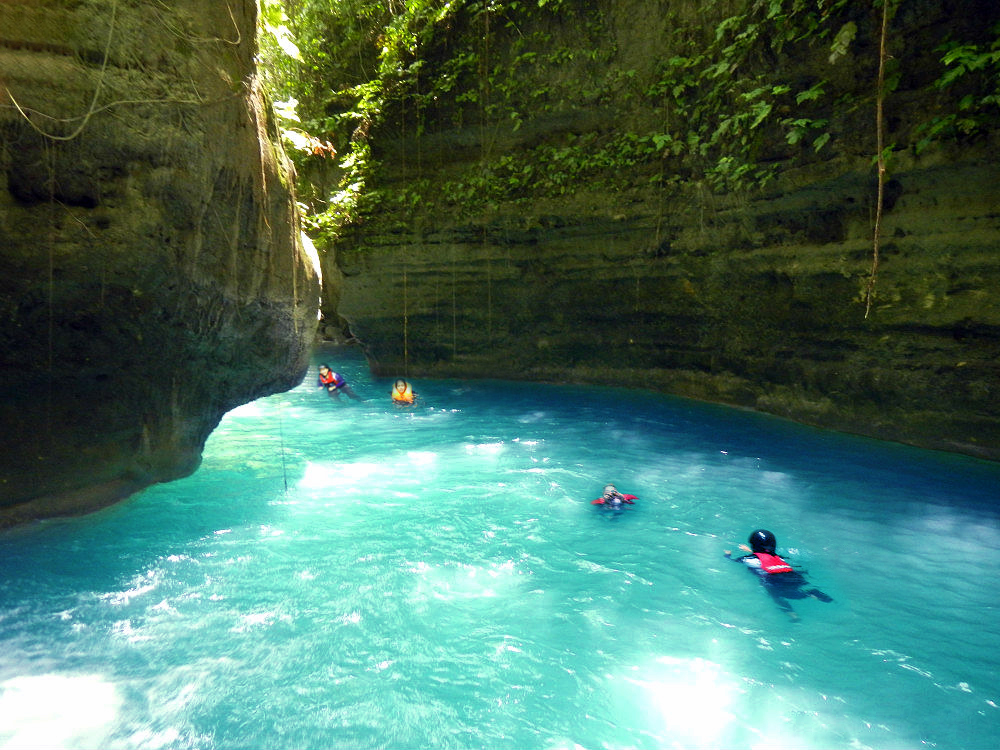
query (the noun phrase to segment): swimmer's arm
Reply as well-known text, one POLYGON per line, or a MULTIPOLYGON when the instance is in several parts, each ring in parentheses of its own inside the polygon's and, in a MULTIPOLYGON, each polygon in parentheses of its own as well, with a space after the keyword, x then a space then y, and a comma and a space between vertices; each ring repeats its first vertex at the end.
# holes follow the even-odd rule
MULTIPOLYGON (((723 555, 727 558, 735 562, 739 562, 747 565, 750 567, 759 567, 760 564, 758 559, 752 554, 745 555, 738 557, 732 557, 732 550, 725 550, 723 555)), ((739 549, 744 551, 751 552, 750 548, 743 544, 739 545, 739 549)))

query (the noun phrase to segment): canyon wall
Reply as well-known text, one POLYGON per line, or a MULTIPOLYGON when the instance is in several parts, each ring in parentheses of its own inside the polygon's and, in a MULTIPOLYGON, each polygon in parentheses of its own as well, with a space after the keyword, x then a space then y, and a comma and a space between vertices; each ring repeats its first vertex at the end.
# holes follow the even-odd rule
POLYGON ((342 277, 339 299, 324 310, 328 320, 343 319, 365 346, 377 373, 415 377, 491 377, 636 386, 758 410, 817 426, 1000 460, 1000 171, 997 117, 976 132, 920 144, 921 134, 959 104, 934 82, 942 75, 942 45, 959 39, 989 47, 1000 12, 994 3, 901 3, 889 26, 884 135, 892 151, 884 183, 879 265, 870 310, 867 305, 878 189, 875 168, 879 12, 854 3, 828 35, 810 43, 762 44, 734 62, 719 74, 683 77, 726 22, 753 3, 664 3, 653 0, 618 0, 558 14, 458 16, 438 24, 384 113, 363 135, 377 162, 367 186, 383 198, 326 249, 328 275, 342 277), (718 146, 726 128, 749 137, 747 169, 770 170, 771 178, 751 186, 719 177, 729 162, 718 146), (712 96, 729 104, 698 130, 712 96), (697 172, 691 164, 713 157, 713 169, 697 172), (457 50, 474 59, 463 74, 457 50), (846 43, 834 54, 838 27, 846 43))
POLYGON ((154 2, 39 0, 0 0, 0 303, 0 526, 56 515, 80 513, 112 503, 148 485, 184 476, 196 470, 206 438, 227 410, 247 401, 295 386, 304 376, 315 331, 319 292, 318 260, 303 249, 294 197, 293 178, 255 72, 257 6, 253 0, 154 2))

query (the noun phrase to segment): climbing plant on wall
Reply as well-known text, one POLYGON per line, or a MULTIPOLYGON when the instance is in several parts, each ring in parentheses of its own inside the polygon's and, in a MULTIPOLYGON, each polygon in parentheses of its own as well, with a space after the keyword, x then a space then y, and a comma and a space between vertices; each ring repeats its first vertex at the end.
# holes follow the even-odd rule
MULTIPOLYGON (((697 184, 716 192, 749 191, 764 187, 787 165, 849 152, 855 158, 887 159, 893 151, 949 139, 971 139, 988 131, 997 112, 1000 27, 975 39, 941 40, 939 75, 925 86, 940 96, 941 112, 901 140, 876 144, 875 102, 888 107, 905 62, 877 52, 883 1, 813 0, 704 0, 694 15, 672 10, 662 48, 644 71, 622 67, 613 26, 603 12, 613 4, 584 4, 554 0, 264 0, 282 12, 265 17, 276 32, 271 49, 284 50, 290 40, 297 54, 287 54, 279 70, 285 76, 280 101, 295 102, 293 130, 306 135, 298 159, 317 159, 315 143, 330 144, 325 159, 337 152, 337 189, 312 196, 310 227, 331 237, 382 208, 378 215, 404 217, 417 206, 473 214, 504 204, 589 189, 620 188, 624 182, 678 186, 697 184), (401 186, 382 192, 388 175, 397 178, 400 164, 380 165, 379 142, 420 140, 436 128, 476 131, 479 157, 431 183, 409 163, 401 186), (565 128, 542 139, 530 136, 534 120, 625 106, 640 114, 623 113, 609 126, 565 128), (883 79, 875 85, 881 61, 883 79)), ((889 47, 894 41, 891 23, 887 28, 889 47)))

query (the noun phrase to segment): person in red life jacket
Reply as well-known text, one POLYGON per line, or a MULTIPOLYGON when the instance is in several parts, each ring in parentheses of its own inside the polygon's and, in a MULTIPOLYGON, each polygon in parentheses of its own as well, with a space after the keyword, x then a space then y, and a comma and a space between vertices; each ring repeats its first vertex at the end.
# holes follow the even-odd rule
POLYGON ((318 388, 326 388, 330 396, 339 399, 341 393, 346 393, 351 399, 360 400, 356 393, 352 390, 343 377, 338 373, 334 372, 325 364, 321 364, 319 368, 318 388))
POLYGON ((414 403, 415 397, 411 385, 404 379, 400 378, 395 381, 391 392, 391 396, 394 403, 406 405, 414 403))
POLYGON ((591 505, 598 505, 607 510, 622 510, 626 504, 633 505, 638 498, 634 495, 620 493, 613 484, 609 484, 604 487, 603 493, 601 497, 591 501, 591 505))
POLYGON ((736 562, 740 562, 760 576, 761 580, 769 594, 779 607, 794 619, 798 619, 788 600, 793 599, 815 598, 828 603, 833 599, 817 588, 806 588, 808 582, 801 571, 776 554, 776 539, 773 533, 764 529, 759 529, 752 532, 748 539, 749 546, 741 544, 739 548, 751 553, 740 557, 733 558, 729 549, 724 552, 726 557, 736 562))

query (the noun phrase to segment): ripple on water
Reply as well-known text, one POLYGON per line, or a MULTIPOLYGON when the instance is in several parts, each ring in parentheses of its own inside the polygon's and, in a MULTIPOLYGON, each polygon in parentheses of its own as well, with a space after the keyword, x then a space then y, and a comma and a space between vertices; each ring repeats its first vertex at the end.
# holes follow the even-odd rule
POLYGON ((629 392, 503 384, 420 383, 418 409, 398 410, 382 402, 389 386, 349 359, 338 365, 366 401, 336 403, 305 384, 290 392, 235 409, 210 439, 202 468, 187 480, 160 486, 109 512, 0 537, 4 574, 0 589, 0 747, 35 746, 134 748, 358 747, 666 748, 999 746, 996 676, 1000 643, 992 582, 1000 571, 996 468, 802 429, 751 415, 629 392), (796 622, 779 610, 753 575, 721 556, 761 525, 771 529, 833 601, 795 600, 796 622), (635 507, 610 515, 589 504, 607 481, 640 498, 635 507))

